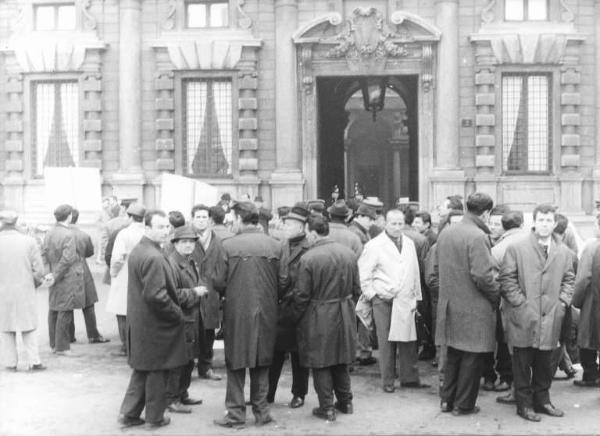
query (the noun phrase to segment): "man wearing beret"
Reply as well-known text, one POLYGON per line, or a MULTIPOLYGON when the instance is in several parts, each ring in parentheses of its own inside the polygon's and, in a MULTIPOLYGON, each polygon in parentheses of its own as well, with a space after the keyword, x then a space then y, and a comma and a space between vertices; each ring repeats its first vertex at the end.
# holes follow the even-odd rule
POLYGON ((199 319, 199 307, 201 298, 205 298, 208 292, 199 274, 199 268, 192 256, 198 236, 191 227, 186 225, 175 228, 171 239, 173 249, 168 258, 174 277, 178 302, 182 309, 184 318, 184 331, 186 351, 188 360, 187 364, 170 372, 167 390, 167 400, 169 411, 176 413, 190 413, 191 409, 187 405, 201 404, 203 400, 196 400, 189 397, 188 391, 191 381, 192 374, 195 364, 194 360, 197 353, 199 329, 198 323, 199 319))
POLYGON ((224 310, 224 323, 225 360, 227 371, 226 405, 227 413, 223 418, 215 420, 215 424, 225 427, 238 427, 245 424, 246 416, 246 408, 244 394, 244 386, 247 367, 250 373, 250 400, 257 425, 264 425, 273 421, 269 411, 267 399, 269 367, 272 363, 273 352, 275 344, 278 308, 278 277, 281 248, 279 242, 264 234, 259 223, 259 211, 251 201, 234 204, 236 220, 233 226, 239 228, 239 234, 223 241, 225 267, 215 282, 218 289, 223 289, 226 302, 224 310))
POLYGON ((272 364, 269 370, 269 389, 267 397, 268 402, 274 402, 277 386, 286 355, 289 351, 292 365, 292 399, 288 407, 295 408, 301 407, 304 403, 304 398, 308 391, 308 381, 309 369, 300 367, 296 336, 296 326, 293 321, 289 306, 292 300, 293 291, 297 283, 298 268, 301 257, 310 249, 310 243, 306 237, 305 228, 306 222, 310 214, 307 203, 296 203, 286 216, 284 222, 286 227, 288 239, 284 242, 280 268, 279 292, 282 296, 279 303, 279 316, 277 326, 277 336, 272 364))

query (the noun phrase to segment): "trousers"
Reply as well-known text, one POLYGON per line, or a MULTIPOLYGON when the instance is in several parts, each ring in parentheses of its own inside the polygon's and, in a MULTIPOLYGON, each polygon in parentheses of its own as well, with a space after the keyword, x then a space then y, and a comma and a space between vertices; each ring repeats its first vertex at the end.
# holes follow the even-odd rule
POLYGON ((471 410, 475 407, 478 395, 484 357, 486 353, 477 353, 460 350, 448 346, 444 371, 444 381, 440 393, 441 400, 453 408, 466 411, 471 410))
POLYGON ((543 405, 550 403, 550 396, 549 391, 551 386, 553 374, 552 355, 554 350, 541 350, 530 347, 523 348, 514 346, 512 355, 515 397, 518 409, 521 410, 526 407, 530 408, 543 405))
POLYGON ((59 311, 49 310, 48 318, 49 330, 49 342, 50 348, 54 349, 57 351, 65 351, 70 349, 71 331, 71 326, 73 322, 73 311, 59 311))
MULTIPOLYGON (((294 351, 290 352, 289 351, 292 369, 292 386, 291 391, 293 396, 304 398, 308 391, 309 373, 309 369, 300 366, 298 352, 292 352, 294 351)), ((275 397, 275 395, 287 352, 275 349, 272 363, 269 369, 269 385, 267 397, 268 401, 273 402, 275 397)))
MULTIPOLYGON (((244 388, 246 373, 246 368, 234 370, 227 368, 227 375, 226 398, 226 404, 228 419, 238 422, 245 422, 246 418, 246 409, 244 393, 244 388)), ((266 419, 269 415, 269 409, 267 401, 269 367, 257 367, 249 369, 250 375, 250 400, 256 421, 261 421, 266 419)))
MULTIPOLYGON (((86 331, 88 339, 93 339, 97 338, 101 336, 97 328, 97 324, 94 305, 92 305, 82 309, 83 314, 85 323, 86 331)), ((70 327, 70 339, 73 340, 75 339, 75 326, 74 321, 70 327)))
POLYGON ((599 352, 597 350, 581 348, 579 350, 580 361, 583 369, 582 381, 595 381, 600 379, 600 368, 597 362, 599 352))
POLYGON ((200 319, 198 335, 198 376, 205 375, 210 368, 211 370, 214 353, 213 349, 214 347, 215 333, 215 329, 205 329, 203 323, 201 315, 200 319))
POLYGON ((134 369, 132 373, 128 387, 120 409, 122 415, 129 418, 139 418, 145 407, 145 418, 148 423, 159 423, 163 419, 165 410, 167 406, 166 395, 166 389, 169 370, 149 371, 139 371, 134 369))
POLYGON ((317 394, 321 410, 334 410, 334 392, 336 398, 339 403, 346 404, 351 402, 353 398, 351 387, 351 382, 347 363, 323 368, 312 368, 314 388, 317 394))
POLYGON ((118 328, 118 331, 121 342, 121 347, 122 351, 127 351, 126 340, 126 316, 124 315, 116 315, 118 328))
MULTIPOLYGON (((15 367, 18 365, 17 332, 2 332, 1 336, 2 342, 2 348, 5 352, 5 366, 10 367, 15 367)), ((35 329, 27 332, 21 332, 24 350, 28 365, 33 365, 41 363, 39 354, 37 333, 35 329)))
POLYGON ((417 341, 407 342, 392 342, 388 341, 391 318, 392 302, 385 301, 375 297, 373 300, 373 315, 376 327, 380 356, 379 363, 381 375, 384 387, 393 387, 396 376, 396 362, 398 359, 399 365, 399 375, 401 383, 412 383, 419 382, 419 375, 417 367, 418 357, 417 341))
POLYGON ((195 364, 194 360, 192 359, 187 364, 175 369, 169 371, 166 390, 167 404, 171 404, 177 401, 180 401, 188 397, 188 391, 191 381, 193 371, 195 364))

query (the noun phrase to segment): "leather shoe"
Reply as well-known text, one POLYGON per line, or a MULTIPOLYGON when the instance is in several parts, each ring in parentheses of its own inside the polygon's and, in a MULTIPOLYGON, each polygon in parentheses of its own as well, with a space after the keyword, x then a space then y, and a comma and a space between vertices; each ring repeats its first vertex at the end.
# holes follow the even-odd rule
POLYGON ((494 391, 497 392, 504 392, 510 390, 511 388, 510 384, 504 381, 501 381, 501 382, 496 385, 495 384, 494 391))
POLYGON ((47 367, 40 363, 41 364, 35 364, 31 365, 30 370, 33 371, 42 371, 47 369, 47 367))
POLYGON ((534 408, 535 412, 539 413, 543 413, 550 416, 557 417, 563 417, 565 413, 561 410, 556 408, 550 403, 544 405, 538 406, 534 408))
POLYGON ((203 403, 203 400, 199 399, 194 399, 190 397, 186 397, 181 400, 181 404, 186 405, 199 405, 203 403))
POLYGON ((471 409, 466 409, 454 408, 452 411, 452 415, 455 416, 463 416, 467 415, 476 414, 481 410, 478 406, 475 406, 471 409))
POLYGON ((204 379, 216 381, 222 380, 222 378, 221 376, 216 374, 212 369, 209 369, 206 373, 202 374, 199 374, 199 378, 204 379))
POLYGON ((400 386, 404 388, 411 388, 422 389, 431 387, 430 385, 419 382, 404 382, 406 383, 401 383, 401 385, 400 386))
POLYGON ((573 381, 573 385, 580 387, 600 387, 600 379, 595 379, 597 380, 577 380, 573 381))
POLYGON ((317 417, 324 420, 330 421, 334 421, 336 420, 336 416, 335 411, 331 410, 326 410, 319 408, 321 407, 317 407, 312 410, 312 414, 317 417))
POLYGON ((371 356, 370 357, 364 358, 358 358, 357 360, 360 366, 368 366, 377 363, 377 359, 371 356))
POLYGON ((99 337, 89 339, 89 343, 92 344, 105 343, 110 342, 110 339, 105 338, 102 336, 97 336, 99 337))
POLYGON ((157 428, 165 426, 170 424, 171 420, 171 418, 169 417, 163 417, 162 420, 161 420, 157 422, 148 423, 150 428, 157 428))
POLYGON ((304 397, 294 396, 290 402, 289 405, 290 408, 298 408, 303 406, 304 404, 304 397))
POLYGON ((167 408, 170 412, 175 413, 188 414, 192 412, 191 408, 184 405, 179 401, 177 401, 168 405, 167 408))
POLYGON ((228 428, 241 427, 245 425, 245 422, 241 421, 236 421, 231 419, 227 416, 224 417, 220 419, 217 419, 213 420, 213 423, 222 427, 228 428))
POLYGON ((444 413, 448 413, 453 411, 453 407, 450 403, 443 401, 445 402, 441 402, 440 407, 441 412, 444 413))
POLYGON ((384 392, 389 393, 394 393, 395 391, 395 387, 393 386, 384 386, 383 388, 384 392))
POLYGON ((503 404, 512 405, 516 404, 516 399, 515 399, 513 391, 511 390, 508 394, 501 396, 500 396, 496 398, 496 402, 503 404))
POLYGON ((336 410, 340 411, 341 413, 348 414, 353 414, 353 406, 352 402, 335 402, 334 406, 336 410))
POLYGON ((523 418, 523 419, 534 422, 539 422, 541 421, 541 417, 535 413, 533 409, 529 408, 522 408, 524 409, 519 409, 517 410, 517 414, 523 418))
POLYGON ((565 371, 566 379, 570 379, 574 378, 577 373, 577 371, 575 368, 571 368, 565 371))
POLYGON ((135 426, 142 425, 146 422, 144 420, 138 417, 130 417, 122 415, 121 414, 118 418, 118 423, 123 427, 130 427, 135 426))
POLYGON ((481 387, 484 391, 494 391, 495 389, 495 385, 493 381, 488 380, 486 381, 485 381, 481 387))
POLYGON ((264 426, 275 422, 274 418, 270 415, 267 415, 267 416, 261 419, 257 419, 255 423, 256 426, 264 426))

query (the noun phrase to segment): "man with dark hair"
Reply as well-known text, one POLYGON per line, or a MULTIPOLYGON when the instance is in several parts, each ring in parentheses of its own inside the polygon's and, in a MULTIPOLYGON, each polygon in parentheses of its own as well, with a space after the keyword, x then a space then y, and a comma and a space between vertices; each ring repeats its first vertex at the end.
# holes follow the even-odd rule
POLYGON ((129 225, 118 232, 114 240, 114 244, 111 250, 110 263, 110 273, 111 281, 109 294, 107 299, 106 310, 116 315, 119 335, 121 342, 121 348, 117 355, 126 356, 126 325, 127 303, 128 273, 127 263, 130 253, 143 237, 145 232, 143 220, 146 210, 141 204, 133 203, 128 207, 127 212, 129 221, 129 225))
POLYGON ((505 205, 496 205, 492 210, 490 214, 489 226, 490 232, 490 237, 493 245, 501 237, 504 232, 504 229, 501 221, 504 214, 510 211, 509 207, 505 205))
POLYGON ((83 264, 77 253, 77 248, 75 236, 70 227, 71 216, 73 209, 70 205, 59 205, 54 212, 56 224, 45 236, 42 253, 46 269, 51 272, 50 280, 52 284, 49 290, 49 314, 48 319, 49 325, 50 347, 57 354, 68 356, 73 356, 70 350, 71 328, 73 321, 73 310, 83 308, 85 303, 83 276, 83 264))
POLYGON ((564 416, 563 412, 552 405, 549 392, 553 376, 552 353, 557 348, 563 319, 572 297, 574 283, 573 260, 569 250, 553 233, 555 222, 555 209, 549 205, 539 205, 533 211, 534 227, 528 237, 508 246, 503 262, 499 278, 503 298, 506 302, 508 344, 512 349, 512 362, 517 410, 517 414, 527 420, 537 422, 541 419, 536 411, 557 417, 564 416))
POLYGON ((287 233, 287 238, 283 244, 279 275, 279 314, 277 326, 277 335, 272 365, 269 370, 269 388, 267 398, 268 403, 274 402, 277 386, 286 355, 289 351, 292 368, 292 393, 293 397, 289 404, 289 408, 298 408, 304 404, 304 399, 308 391, 308 380, 309 374, 308 369, 300 366, 296 333, 296 327, 290 309, 294 290, 297 284, 299 263, 302 257, 310 249, 310 243, 306 236, 305 228, 310 212, 306 203, 300 202, 294 205, 290 212, 286 215, 285 222, 287 233))
POLYGON ((480 408, 476 406, 482 367, 482 361, 486 353, 494 352, 496 343, 496 310, 499 300, 499 291, 495 276, 494 262, 490 250, 489 230, 486 224, 494 202, 489 195, 477 192, 469 196, 467 203, 467 212, 459 223, 449 227, 439 234, 435 262, 438 266, 439 276, 439 296, 436 335, 436 345, 447 346, 447 360, 445 364, 444 382, 440 392, 442 412, 451 412, 456 416, 477 413, 480 408))
POLYGON ((427 238, 430 247, 437 242, 437 233, 433 230, 431 216, 428 212, 424 211, 418 211, 416 214, 412 225, 416 229, 424 236, 427 238))
POLYGON ((181 211, 176 210, 174 211, 170 211, 168 214, 168 219, 173 229, 175 229, 184 226, 186 223, 185 217, 181 211))
POLYGON ((235 235, 224 225, 225 215, 225 211, 219 206, 214 206, 209 208, 209 212, 210 224, 213 232, 221 241, 235 235))
POLYGON ((217 289, 223 291, 226 302, 224 310, 225 344, 225 359, 227 370, 227 380, 226 401, 227 413, 223 418, 215 420, 215 424, 226 427, 238 427, 245 424, 246 416, 246 408, 244 394, 244 386, 247 367, 250 372, 250 399, 257 426, 272 422, 267 401, 269 367, 272 363, 273 352, 276 338, 279 260, 281 256, 281 248, 278 242, 264 233, 258 224, 259 216, 257 207, 251 202, 236 203, 233 209, 236 216, 236 227, 240 227, 240 233, 223 241, 225 268, 215 281, 217 289))
POLYGON ((178 301, 176 287, 170 265, 161 248, 169 233, 169 223, 165 213, 159 210, 148 210, 144 216, 144 235, 131 252, 128 259, 127 332, 128 363, 133 370, 130 380, 120 411, 119 422, 125 427, 143 424, 144 420, 139 417, 145 407, 145 418, 151 427, 160 427, 170 424, 170 418, 163 415, 167 406, 166 391, 169 371, 182 366, 188 362, 186 354, 184 338, 184 317, 178 301))
MULTIPOLYGON (((76 243, 76 251, 82 263, 83 269, 83 281, 85 300, 84 302, 83 313, 88 341, 93 344, 110 342, 110 340, 103 337, 98 331, 94 305, 98 301, 98 297, 94 280, 88 265, 86 259, 94 256, 94 246, 90 235, 83 231, 76 225, 79 217, 79 211, 74 208, 72 213, 71 224, 71 229, 75 235, 76 243)), ((75 326, 73 322, 71 325, 71 341, 75 341, 75 326)))
POLYGON ((348 248, 328 238, 329 228, 327 221, 323 217, 311 216, 308 221, 309 238, 313 241, 313 246, 300 260, 298 280, 292 306, 295 319, 299 320, 297 331, 301 366, 312 368, 315 391, 319 400, 319 407, 313 409, 313 415, 332 422, 336 419, 335 409, 346 414, 353 413, 351 384, 348 365, 352 363, 355 355, 356 327, 355 302, 360 294, 360 285, 355 254, 348 248), (337 399, 334 405, 333 397, 334 391, 337 399))
POLYGON ((198 266, 201 279, 208 289, 208 293, 201 301, 200 305, 198 356, 198 376, 203 379, 218 381, 222 379, 221 375, 216 374, 212 368, 212 364, 214 352, 215 329, 219 328, 219 312, 220 300, 219 295, 213 283, 222 268, 224 254, 221 240, 210 227, 210 209, 206 205, 198 204, 191 209, 192 227, 198 237, 192 257, 198 266))

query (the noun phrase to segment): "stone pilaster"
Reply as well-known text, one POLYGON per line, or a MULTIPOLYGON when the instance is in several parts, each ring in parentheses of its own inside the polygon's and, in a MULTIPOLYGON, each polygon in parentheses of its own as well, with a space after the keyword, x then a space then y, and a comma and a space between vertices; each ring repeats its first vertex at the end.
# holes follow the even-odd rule
POLYGON ((297 82, 296 71, 296 55, 292 37, 298 25, 298 7, 297 0, 275 0, 275 82, 276 130, 276 169, 272 174, 270 182, 272 189, 272 208, 284 205, 290 205, 303 198, 303 178, 300 168, 300 154, 298 124, 297 82))
POLYGON ((119 157, 120 171, 113 176, 113 181, 118 197, 133 197, 142 199, 143 183, 143 177, 141 163, 142 132, 141 117, 142 112, 141 101, 142 66, 141 51, 141 11, 142 7, 141 0, 120 0, 119 5, 119 31, 120 37, 119 54, 119 157))

